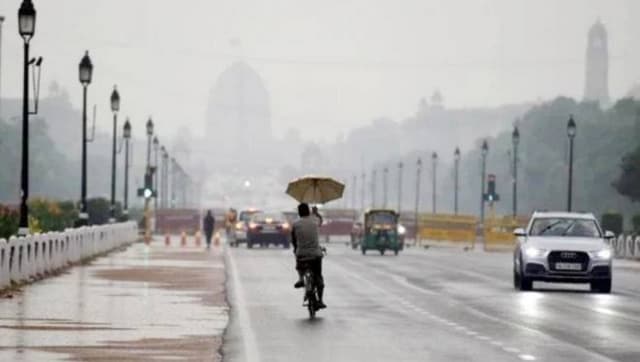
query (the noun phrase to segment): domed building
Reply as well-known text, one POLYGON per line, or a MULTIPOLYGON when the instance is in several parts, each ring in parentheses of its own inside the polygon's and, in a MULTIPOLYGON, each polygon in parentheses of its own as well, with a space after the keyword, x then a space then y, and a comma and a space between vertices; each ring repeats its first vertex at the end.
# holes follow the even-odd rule
POLYGON ((226 157, 232 156, 237 161, 251 160, 269 147, 272 142, 272 134, 270 114, 270 98, 263 81, 259 74, 245 62, 237 61, 220 74, 210 94, 207 115, 207 140, 215 141, 215 152, 226 157))

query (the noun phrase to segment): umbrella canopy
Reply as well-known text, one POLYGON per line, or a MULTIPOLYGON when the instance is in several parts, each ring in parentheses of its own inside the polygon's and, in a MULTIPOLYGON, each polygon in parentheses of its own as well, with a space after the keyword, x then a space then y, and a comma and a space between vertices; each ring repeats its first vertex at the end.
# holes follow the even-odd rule
POLYGON ((318 204, 322 204, 339 199, 342 197, 344 191, 345 185, 340 182, 329 177, 307 176, 291 181, 288 185, 286 193, 301 203, 318 204))

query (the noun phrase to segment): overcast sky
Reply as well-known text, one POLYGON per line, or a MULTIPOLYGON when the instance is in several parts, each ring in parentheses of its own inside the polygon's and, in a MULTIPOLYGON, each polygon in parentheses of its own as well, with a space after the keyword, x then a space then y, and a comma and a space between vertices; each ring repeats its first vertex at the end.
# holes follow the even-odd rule
MULTIPOLYGON (((261 74, 270 93, 274 130, 280 134, 290 127, 298 127, 306 138, 332 139, 339 133, 383 115, 399 120, 414 113, 419 99, 440 88, 448 107, 487 106, 551 98, 559 94, 582 98, 586 33, 598 17, 608 28, 611 59, 610 92, 613 98, 623 96, 634 83, 640 81, 640 1, 632 0, 302 0, 161 0, 34 0, 38 16, 32 54, 44 56, 43 94, 51 81, 57 81, 72 94, 76 107, 81 105, 81 87, 77 80, 77 64, 87 48, 95 65, 94 81, 90 89, 90 103, 96 103, 102 112, 99 121, 108 130, 108 100, 113 84, 117 84, 122 97, 122 114, 130 115, 140 133, 147 115, 153 115, 160 135, 176 130, 178 125, 189 125, 195 133, 204 129, 208 93, 219 74, 238 57, 242 57, 261 74)), ((6 15, 3 31, 2 96, 17 97, 21 92, 22 45, 17 33, 17 12, 20 0, 1 0, 0 15, 6 15)))

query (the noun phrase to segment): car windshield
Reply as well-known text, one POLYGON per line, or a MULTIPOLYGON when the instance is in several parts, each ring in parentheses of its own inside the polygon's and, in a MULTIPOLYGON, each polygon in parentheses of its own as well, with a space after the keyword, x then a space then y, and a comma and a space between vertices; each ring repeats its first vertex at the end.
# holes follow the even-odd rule
POLYGON ((239 220, 246 222, 250 221, 253 215, 257 213, 256 211, 244 211, 240 213, 239 220))
POLYGON ((251 217, 251 221, 259 223, 266 223, 264 222, 273 223, 278 223, 285 219, 284 218, 283 214, 279 213, 268 213, 258 212, 260 213, 256 213, 251 217))
POLYGON ((387 213, 373 213, 368 216, 368 222, 371 224, 385 224, 383 225, 394 224, 396 221, 396 216, 392 213, 387 213))
POLYGON ((529 234, 532 236, 558 236, 581 237, 586 237, 597 238, 601 237, 601 233, 595 220, 576 218, 538 218, 533 221, 529 234))

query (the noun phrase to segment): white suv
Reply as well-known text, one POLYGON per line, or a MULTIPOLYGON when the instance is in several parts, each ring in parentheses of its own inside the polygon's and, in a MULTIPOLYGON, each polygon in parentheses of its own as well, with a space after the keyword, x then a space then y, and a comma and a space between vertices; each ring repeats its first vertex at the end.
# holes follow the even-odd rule
POLYGON ((592 291, 607 293, 611 292, 612 270, 612 252, 606 240, 615 237, 611 231, 603 232, 596 218, 591 213, 542 212, 535 212, 532 216, 526 229, 516 229, 514 233, 518 239, 514 253, 513 265, 514 277, 514 287, 519 290, 531 290, 534 281, 573 283, 589 283, 592 291))

